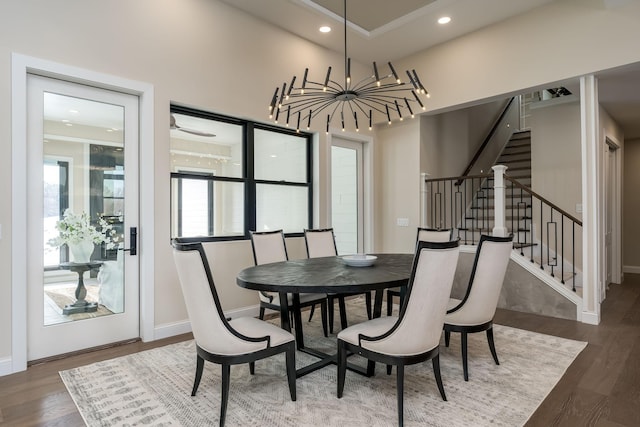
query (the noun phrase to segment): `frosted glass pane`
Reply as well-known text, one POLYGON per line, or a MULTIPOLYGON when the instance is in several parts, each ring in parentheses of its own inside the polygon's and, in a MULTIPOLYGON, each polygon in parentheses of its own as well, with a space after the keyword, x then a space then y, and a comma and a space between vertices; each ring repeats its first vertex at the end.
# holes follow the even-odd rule
POLYGON ((254 150, 255 164, 254 168, 255 172, 255 178, 262 180, 297 182, 303 183, 307 181, 306 154, 307 140, 306 138, 257 129, 255 132, 255 143, 254 150))
POLYGON ((334 229, 338 254, 349 254, 358 252, 358 167, 357 150, 336 146, 332 146, 331 172, 332 176, 332 225, 334 229))
POLYGON ((276 185, 258 184, 256 187, 256 227, 257 231, 271 230, 283 229, 285 233, 292 233, 296 232, 300 233, 309 226, 308 217, 308 189, 305 187, 299 187, 276 185))

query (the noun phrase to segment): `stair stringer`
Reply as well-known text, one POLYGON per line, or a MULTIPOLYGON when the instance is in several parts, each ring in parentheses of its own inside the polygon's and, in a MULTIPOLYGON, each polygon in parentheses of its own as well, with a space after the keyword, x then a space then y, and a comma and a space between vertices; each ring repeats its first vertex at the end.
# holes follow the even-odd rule
POLYGON ((513 250, 510 257, 514 262, 533 275, 538 279, 546 284, 555 291, 571 302, 576 305, 576 319, 581 322, 582 321, 583 301, 582 297, 568 288, 557 280, 557 278, 553 277, 546 271, 540 268, 539 264, 530 262, 529 259, 521 255, 517 250, 513 250))

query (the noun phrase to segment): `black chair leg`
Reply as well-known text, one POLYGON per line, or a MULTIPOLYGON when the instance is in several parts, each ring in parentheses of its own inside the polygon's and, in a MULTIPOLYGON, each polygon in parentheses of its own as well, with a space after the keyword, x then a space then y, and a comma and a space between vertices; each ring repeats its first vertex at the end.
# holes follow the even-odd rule
POLYGON ((329 331, 332 335, 334 331, 334 303, 335 299, 332 295, 327 297, 328 305, 328 315, 329 331))
POLYGON ((295 346, 293 342, 288 347, 286 353, 286 365, 288 384, 292 401, 296 401, 296 380, 295 357, 295 346))
POLYGON ((204 359, 197 355, 197 359, 196 372, 193 386, 191 396, 195 396, 201 380, 203 371, 204 363, 204 359))
POLYGON ((404 365, 400 364, 396 365, 397 377, 397 395, 398 417, 398 423, 399 427, 403 427, 403 403, 404 387, 403 389, 404 383, 404 365))
POLYGON ((265 310, 265 308, 264 307, 260 307, 259 314, 259 318, 260 320, 264 320, 265 310))
POLYGON ((338 341, 338 351, 337 360, 338 364, 337 369, 338 378, 337 385, 337 397, 340 398, 342 397, 344 388, 346 374, 347 360, 347 352, 345 347, 342 342, 338 341))
POLYGON ((462 331, 461 336, 461 344, 462 352, 463 366, 464 380, 468 382, 468 365, 467 350, 468 352, 467 343, 467 333, 462 331))
POLYGON ((432 362, 434 374, 439 391, 443 400, 447 402, 447 400, 444 389, 441 376, 439 360, 439 355, 436 355, 432 360, 432 362))
POLYGON ((309 316, 308 321, 309 322, 311 321, 315 310, 315 305, 314 303, 311 307, 309 316))
POLYGON ((255 362, 249 362, 249 365, 250 375, 254 375, 255 373, 255 362))
POLYGON ((375 375, 375 372, 376 362, 372 360, 368 360, 367 365, 367 367, 366 376, 371 377, 375 375))
POLYGON ((225 423, 229 393, 230 373, 230 365, 222 364, 222 389, 221 404, 220 421, 219 426, 224 427, 225 423))
POLYGON ((497 355, 495 347, 493 332, 492 327, 488 329, 487 329, 486 333, 490 350, 496 365, 500 365, 497 355))
POLYGON ((445 347, 449 347, 450 341, 451 332, 447 330, 444 331, 445 337, 445 347))
POLYGON ((327 300, 325 299, 321 304, 321 313, 322 325, 324 336, 324 337, 328 337, 327 310, 327 300))
POLYGON ((391 316, 392 312, 393 304, 393 298, 388 292, 387 295, 387 316, 391 316))
POLYGON ((347 328, 347 321, 346 308, 345 301, 344 297, 338 297, 339 310, 341 326, 341 330, 343 330, 347 328))
POLYGON ((386 369, 387 375, 391 375, 392 371, 392 369, 393 365, 386 365, 386 369))
POLYGON ((372 299, 371 292, 366 292, 365 297, 365 301, 367 313, 367 317, 369 321, 370 320, 372 319, 372 299))

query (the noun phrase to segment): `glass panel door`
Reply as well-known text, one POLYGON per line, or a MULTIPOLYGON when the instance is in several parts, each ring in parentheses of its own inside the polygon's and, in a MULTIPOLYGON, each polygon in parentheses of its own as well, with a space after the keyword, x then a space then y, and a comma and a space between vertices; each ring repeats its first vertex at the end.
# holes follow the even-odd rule
POLYGON ((29 76, 28 83, 29 222, 28 233, 29 266, 28 281, 29 318, 28 359, 32 360, 139 336, 137 257, 126 256, 122 250, 131 244, 129 229, 137 227, 137 120, 137 97, 37 76, 29 76))
POLYGON ((357 142, 334 138, 331 149, 331 188, 332 210, 332 226, 334 231, 338 253, 345 254, 360 253, 364 251, 363 238, 363 183, 362 144, 357 142))

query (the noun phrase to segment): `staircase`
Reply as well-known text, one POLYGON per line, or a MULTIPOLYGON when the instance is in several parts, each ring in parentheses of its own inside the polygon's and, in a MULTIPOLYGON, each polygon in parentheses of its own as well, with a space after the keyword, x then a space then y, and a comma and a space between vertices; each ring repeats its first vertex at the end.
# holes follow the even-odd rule
MULTIPOLYGON (((565 272, 561 277, 544 262, 540 253, 547 249, 539 247, 539 243, 535 241, 532 217, 532 199, 530 195, 512 186, 508 186, 505 191, 505 219, 507 228, 514 234, 514 249, 518 250, 522 256, 530 258, 532 263, 542 266, 541 269, 552 275, 570 289, 573 285, 574 275, 570 272, 565 272)), ((459 227, 462 244, 473 244, 478 241, 481 234, 491 234, 494 226, 494 216, 493 177, 485 179, 481 186, 477 190, 465 217, 465 223, 459 227)), ((520 131, 514 133, 505 146, 495 163, 507 166, 506 175, 516 180, 521 184, 527 187, 531 188, 531 131, 520 131)), ((581 288, 580 284, 576 283, 577 288, 581 288)), ((579 295, 582 289, 577 289, 579 295)), ((560 259, 555 263, 563 261, 560 259)))
MULTIPOLYGON (((457 228, 465 233, 460 234, 464 244, 466 240, 478 242, 480 234, 491 234, 494 226, 493 185, 493 177, 486 179, 478 190, 466 214, 464 224, 457 228)), ((507 166, 506 174, 527 187, 531 187, 531 131, 520 131, 514 133, 503 149, 495 163, 507 166)), ((531 198, 521 194, 517 189, 508 188, 506 192, 506 225, 514 234, 514 248, 519 248, 531 246, 531 198)))

